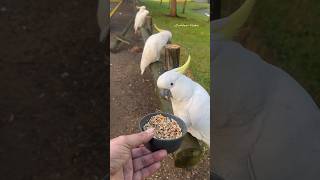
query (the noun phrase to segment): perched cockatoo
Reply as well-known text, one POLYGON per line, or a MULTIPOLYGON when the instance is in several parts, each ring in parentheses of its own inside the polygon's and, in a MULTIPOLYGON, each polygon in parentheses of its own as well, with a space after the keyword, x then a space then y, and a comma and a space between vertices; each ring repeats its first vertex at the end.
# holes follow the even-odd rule
POLYGON ((100 30, 100 36, 99 38, 100 42, 104 41, 107 35, 107 20, 109 20, 108 17, 107 11, 109 8, 109 3, 107 3, 107 0, 99 0, 98 2, 97 15, 97 19, 100 30))
POLYGON ((145 9, 147 8, 144 6, 140 6, 142 7, 136 7, 140 10, 136 13, 134 24, 134 29, 136 34, 138 30, 138 29, 142 27, 144 25, 146 17, 149 13, 149 11, 145 9))
POLYGON ((196 82, 192 80, 183 74, 190 64, 191 56, 189 55, 187 62, 181 67, 170 70, 160 75, 157 81, 157 85, 163 93, 170 97, 174 114, 183 120, 187 126, 189 133, 196 138, 203 141, 210 147, 210 97, 206 90, 202 86, 196 82))
POLYGON ((152 63, 158 61, 160 58, 160 54, 161 50, 168 42, 172 37, 171 31, 159 29, 156 25, 154 25, 155 27, 159 32, 150 36, 146 41, 144 47, 140 64, 141 74, 143 74, 146 68, 147 67, 152 63))
POLYGON ((213 125, 212 134, 214 151, 212 155, 214 159, 213 167, 216 173, 224 179, 233 180, 246 180, 250 179, 261 180, 268 180, 272 179, 283 180, 319 179, 320 175, 319 167, 320 157, 320 113, 319 109, 310 96, 289 74, 265 61, 257 54, 245 48, 239 43, 232 40, 237 31, 245 22, 254 4, 255 0, 246 0, 239 10, 224 19, 211 22, 213 32, 211 41, 213 45, 212 54, 213 88, 214 96, 213 125))

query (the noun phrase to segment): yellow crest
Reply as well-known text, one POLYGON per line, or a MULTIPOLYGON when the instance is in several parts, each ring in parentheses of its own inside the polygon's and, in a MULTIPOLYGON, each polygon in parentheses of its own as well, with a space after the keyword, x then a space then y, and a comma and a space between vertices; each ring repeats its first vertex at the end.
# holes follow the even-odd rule
POLYGON ((184 74, 190 65, 191 58, 190 53, 186 62, 183 66, 177 68, 176 71, 182 74, 184 74))
POLYGON ((158 28, 156 24, 154 24, 155 29, 159 32, 165 31, 162 29, 158 28))

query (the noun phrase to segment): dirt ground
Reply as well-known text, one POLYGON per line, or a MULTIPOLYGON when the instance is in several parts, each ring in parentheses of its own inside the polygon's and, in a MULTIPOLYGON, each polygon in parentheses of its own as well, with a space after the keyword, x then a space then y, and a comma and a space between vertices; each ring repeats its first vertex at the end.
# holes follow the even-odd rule
MULTIPOLYGON (((127 37, 134 43, 130 45, 123 45, 121 51, 115 54, 110 52, 110 69, 110 137, 112 138, 123 134, 127 134, 139 132, 138 123, 140 118, 149 113, 159 110, 159 100, 155 93, 155 88, 149 69, 141 77, 140 72, 140 63, 141 53, 131 52, 130 49, 134 46, 143 47, 143 42, 140 36, 134 34, 132 30, 127 37)), ((189 179, 196 180, 204 180, 209 179, 209 159, 206 158, 194 168, 188 170, 184 169, 174 168, 174 162, 171 156, 168 156, 162 163, 162 167, 158 172, 148 179, 157 180, 155 179, 162 180, 166 179, 173 180, 189 179)), ((131 4, 124 3, 116 14, 112 17, 110 26, 111 34, 111 41, 115 35, 120 33, 132 16, 134 16, 134 11, 131 4)))
POLYGON ((107 132, 106 123, 105 104, 107 84, 106 79, 104 48, 103 44, 98 43, 99 31, 96 20, 97 1, 77 0, 57 0, 53 1, 43 0, 24 1, 14 0, 1 0, 0 5, 0 48, 0 95, 0 179, 12 180, 93 180, 102 179, 106 172, 107 146, 105 136, 107 132))

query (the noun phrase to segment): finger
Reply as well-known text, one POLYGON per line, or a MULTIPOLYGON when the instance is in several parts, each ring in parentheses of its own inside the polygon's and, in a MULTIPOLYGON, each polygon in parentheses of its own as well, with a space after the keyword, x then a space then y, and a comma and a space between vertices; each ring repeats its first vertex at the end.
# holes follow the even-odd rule
POLYGON ((164 150, 160 150, 155 152, 154 152, 150 154, 145 155, 135 159, 133 159, 133 167, 134 171, 137 171, 146 167, 152 164, 162 160, 167 156, 167 152, 164 150))
POLYGON ((142 144, 149 142, 152 138, 154 134, 154 129, 148 129, 148 130, 136 134, 128 135, 124 136, 122 140, 124 141, 123 143, 127 145, 130 149, 135 148, 142 144))
POLYGON ((145 147, 140 147, 138 148, 132 149, 132 158, 134 159, 144 155, 150 154, 152 152, 145 147))
POLYGON ((132 158, 129 158, 129 159, 124 166, 123 172, 124 176, 124 180, 132 180, 133 178, 133 169, 132 158))
POLYGON ((137 147, 144 147, 144 144, 142 144, 137 147))
POLYGON ((161 166, 160 162, 157 162, 153 164, 136 172, 135 172, 133 176, 133 180, 141 180, 145 178, 150 176, 156 172, 161 166))

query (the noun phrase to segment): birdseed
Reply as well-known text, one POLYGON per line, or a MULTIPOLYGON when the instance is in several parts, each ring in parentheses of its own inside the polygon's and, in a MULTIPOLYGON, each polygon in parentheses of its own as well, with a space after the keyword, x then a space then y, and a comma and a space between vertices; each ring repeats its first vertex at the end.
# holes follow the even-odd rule
POLYGON ((182 136, 182 131, 178 123, 174 120, 168 117, 166 117, 160 114, 157 115, 153 116, 152 116, 148 122, 144 125, 143 129, 146 130, 150 128, 154 128, 155 133, 154 138, 161 139, 176 139, 182 136))

